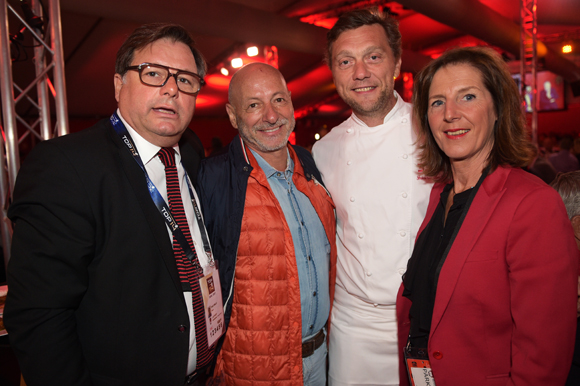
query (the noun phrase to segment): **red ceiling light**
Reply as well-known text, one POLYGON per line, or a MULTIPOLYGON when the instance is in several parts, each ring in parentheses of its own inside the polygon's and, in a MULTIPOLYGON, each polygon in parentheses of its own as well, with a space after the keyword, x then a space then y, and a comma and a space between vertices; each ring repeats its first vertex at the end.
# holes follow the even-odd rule
POLYGON ((230 80, 229 77, 222 74, 216 73, 212 73, 214 74, 210 74, 205 77, 205 81, 207 85, 217 89, 227 89, 229 85, 230 80))

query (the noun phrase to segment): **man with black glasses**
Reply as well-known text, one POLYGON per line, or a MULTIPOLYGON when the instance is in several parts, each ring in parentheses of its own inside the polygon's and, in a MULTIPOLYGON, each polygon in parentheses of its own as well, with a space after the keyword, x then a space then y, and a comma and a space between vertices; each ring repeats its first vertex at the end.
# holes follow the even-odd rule
POLYGON ((223 320, 219 280, 194 189, 199 162, 203 155, 203 148, 197 136, 188 129, 206 69, 205 63, 188 32, 178 25, 152 24, 140 27, 127 39, 118 52, 114 82, 118 109, 111 117, 82 132, 40 143, 28 157, 19 174, 9 215, 15 224, 8 280, 10 291, 5 308, 5 322, 27 385, 167 385, 203 384, 223 320))

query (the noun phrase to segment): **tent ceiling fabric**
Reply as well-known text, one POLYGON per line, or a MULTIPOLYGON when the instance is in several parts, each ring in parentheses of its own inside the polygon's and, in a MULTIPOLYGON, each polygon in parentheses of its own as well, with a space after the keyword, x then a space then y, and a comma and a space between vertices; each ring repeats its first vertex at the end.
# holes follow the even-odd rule
MULTIPOLYGON (((114 55, 124 39, 140 24, 158 21, 175 22, 183 25, 194 35, 199 48, 206 57, 213 74, 199 96, 195 117, 224 118, 228 80, 219 77, 216 66, 238 47, 246 43, 277 46, 279 51, 279 68, 287 79, 296 109, 304 109, 327 100, 337 103, 331 73, 323 62, 327 29, 299 21, 301 17, 316 14, 332 14, 338 8, 343 9, 368 4, 377 4, 399 10, 398 18, 403 37, 403 71, 416 72, 432 59, 429 55, 465 41, 486 42, 508 53, 514 58, 519 55, 519 0, 443 0, 436 2, 421 0, 402 0, 398 2, 327 0, 165 0, 60 0, 64 46, 69 115, 73 118, 108 116, 116 105, 113 95, 114 55)), ((544 28, 550 31, 572 31, 580 35, 580 0, 538 0, 538 15, 539 33, 544 28)), ((545 67, 571 81, 580 80, 580 68, 548 46, 541 45, 545 67)), ((13 64, 14 79, 18 80, 31 67, 30 63, 18 62, 13 64)), ((10 32, 15 34, 18 23, 11 20, 10 32)), ((18 0, 7 0, 15 9, 19 9, 18 0)), ((344 106, 334 111, 345 111, 344 106)))

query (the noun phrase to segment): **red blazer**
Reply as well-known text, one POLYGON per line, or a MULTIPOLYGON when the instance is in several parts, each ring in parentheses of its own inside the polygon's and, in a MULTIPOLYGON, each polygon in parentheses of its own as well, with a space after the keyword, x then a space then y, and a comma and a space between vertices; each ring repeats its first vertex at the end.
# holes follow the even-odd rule
MULTIPOLYGON (((576 324, 577 281, 579 257, 571 226, 561 199, 557 192, 532 175, 520 169, 499 168, 484 180, 473 202, 445 261, 439 277, 430 334, 428 351, 436 386, 491 385, 553 386, 564 385, 571 364, 576 324)), ((402 297, 402 285, 397 300, 401 385, 409 385, 402 353, 408 337, 410 300, 402 297)), ((426 227, 439 203, 444 184, 436 184, 432 191, 426 216, 419 233, 426 227)))

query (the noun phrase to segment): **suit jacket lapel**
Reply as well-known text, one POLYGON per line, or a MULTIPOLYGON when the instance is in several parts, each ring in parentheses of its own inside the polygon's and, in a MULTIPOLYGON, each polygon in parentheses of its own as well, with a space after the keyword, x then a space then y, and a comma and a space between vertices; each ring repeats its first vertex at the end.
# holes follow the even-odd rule
POLYGON ((433 312, 430 335, 432 336, 443 316, 453 293, 463 267, 468 256, 483 230, 487 224, 504 192, 503 187, 509 173, 509 169, 499 168, 484 180, 473 201, 462 225, 456 237, 445 261, 438 280, 435 303, 433 312))
POLYGON ((149 193, 143 171, 135 161, 130 153, 122 141, 111 126, 111 138, 117 148, 118 159, 120 166, 124 172, 130 184, 147 221, 146 221, 158 245, 160 254, 177 291, 182 293, 182 288, 173 252, 173 248, 171 244, 165 222, 154 203, 149 193))
POLYGON ((194 133, 187 128, 179 142, 179 146, 183 165, 190 178, 193 185, 196 186, 197 180, 197 175, 199 168, 201 159, 203 155, 203 147, 194 133))
POLYGON ((439 197, 445 186, 445 183, 436 183, 431 190, 429 202, 425 217, 417 233, 415 241, 416 242, 419 236, 423 231, 431 220, 432 217, 437 207, 438 207, 440 198, 439 197))

